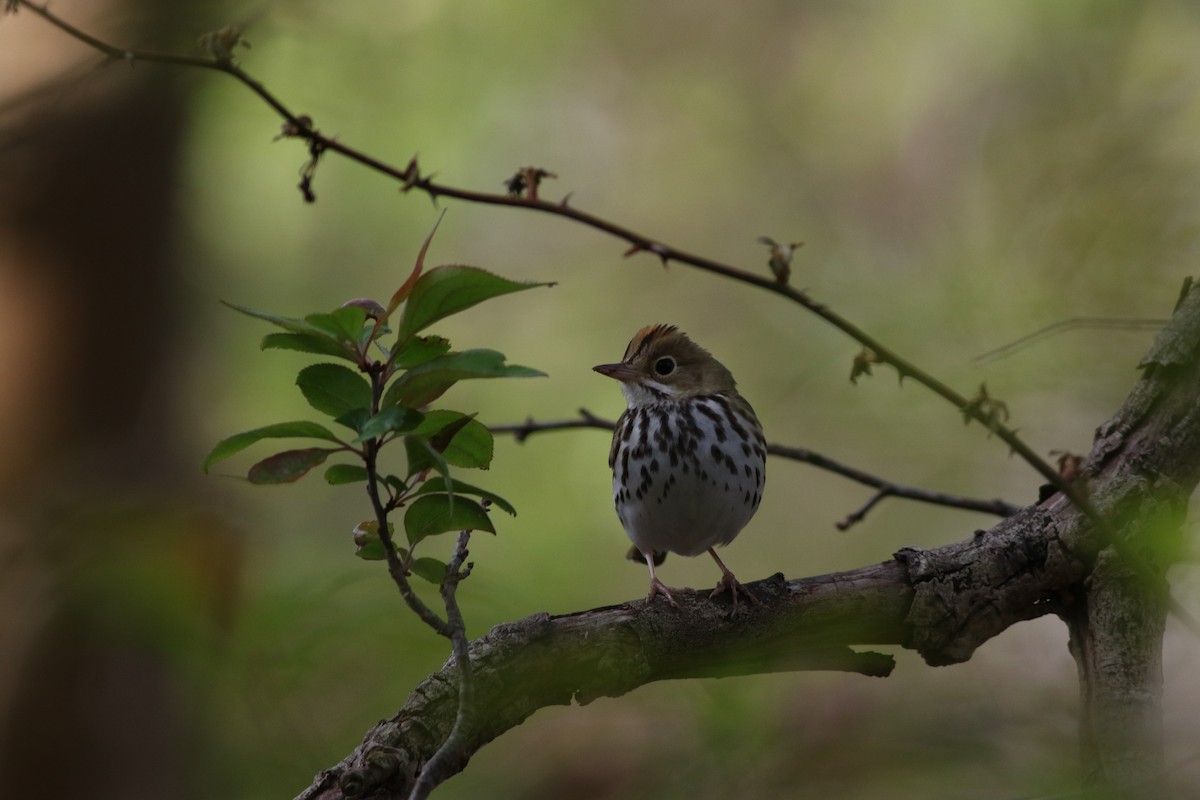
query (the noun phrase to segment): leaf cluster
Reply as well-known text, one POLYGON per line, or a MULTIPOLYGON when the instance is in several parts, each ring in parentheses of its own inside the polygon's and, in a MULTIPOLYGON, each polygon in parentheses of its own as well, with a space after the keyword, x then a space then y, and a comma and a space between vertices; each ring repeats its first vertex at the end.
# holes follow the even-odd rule
POLYGON ((437 322, 493 298, 547 284, 512 281, 475 267, 454 264, 422 269, 432 232, 425 242, 408 277, 385 305, 369 299, 353 299, 330 311, 290 317, 233 304, 229 307, 282 329, 262 337, 261 349, 291 350, 330 359, 301 368, 294 381, 310 406, 332 422, 292 421, 272 423, 219 440, 203 461, 204 470, 262 441, 276 439, 310 440, 307 446, 285 449, 258 460, 246 471, 246 480, 255 485, 275 485, 296 482, 332 458, 323 475, 330 485, 366 483, 380 519, 362 523, 353 531, 359 557, 382 560, 391 539, 390 522, 385 543, 378 521, 402 506, 407 547, 396 548, 406 571, 440 584, 446 566, 435 559, 413 558, 412 551, 425 537, 456 530, 495 530, 486 510, 492 504, 513 515, 516 509, 500 496, 451 476, 451 468, 489 469, 493 453, 492 433, 472 415, 453 410, 428 407, 461 380, 542 376, 538 370, 507 363, 504 354, 488 349, 453 350, 448 339, 422 333, 437 322), (403 446, 405 467, 394 471, 379 469, 379 451, 397 441, 403 446))

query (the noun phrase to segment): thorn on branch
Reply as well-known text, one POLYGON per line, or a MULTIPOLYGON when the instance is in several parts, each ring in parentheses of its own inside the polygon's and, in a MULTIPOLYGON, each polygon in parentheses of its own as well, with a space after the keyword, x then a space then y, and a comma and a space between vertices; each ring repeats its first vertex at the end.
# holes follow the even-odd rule
POLYGON ((986 388, 986 383, 981 383, 979 390, 975 396, 969 399, 961 409, 964 419, 964 424, 969 424, 972 419, 978 420, 989 429, 989 438, 996 429, 1008 422, 1010 416, 1007 404, 1000 400, 990 397, 986 388))
POLYGON ((791 272, 791 263, 796 249, 803 246, 804 242, 779 243, 768 236, 762 235, 757 238, 758 242, 770 247, 770 255, 768 265, 777 282, 781 284, 788 284, 791 272))
POLYGON ((242 37, 238 26, 230 25, 213 32, 208 33, 201 37, 200 42, 201 47, 218 62, 227 65, 233 65, 235 61, 235 47, 242 46, 250 50, 251 44, 242 37))
POLYGON ((406 193, 419 184, 421 180, 418 163, 418 157, 415 153, 406 166, 403 173, 403 182, 401 188, 401 193, 406 193))
POLYGON ((854 358, 852 362, 852 367, 850 375, 850 382, 856 386, 859 376, 872 376, 872 366, 876 364, 883 363, 881 358, 872 350, 864 346, 860 352, 854 358))
POLYGON ((525 200, 534 201, 538 200, 538 189, 543 179, 550 178, 557 178, 556 174, 539 167, 527 166, 518 169, 513 175, 504 182, 508 195, 515 197, 524 196, 525 200))
POLYGON ((623 253, 624 259, 641 252, 651 252, 659 257, 663 267, 666 268, 672 255, 672 251, 667 247, 659 243, 646 240, 633 241, 629 248, 623 253))
POLYGON ((282 123, 280 133, 275 136, 271 141, 274 142, 284 138, 308 138, 313 132, 313 120, 309 115, 301 114, 296 117, 294 121, 290 119, 286 120, 282 123))
POLYGON ((527 416, 523 426, 514 429, 513 436, 514 441, 518 443, 524 443, 530 434, 536 430, 535 425, 536 424, 532 416, 527 416))

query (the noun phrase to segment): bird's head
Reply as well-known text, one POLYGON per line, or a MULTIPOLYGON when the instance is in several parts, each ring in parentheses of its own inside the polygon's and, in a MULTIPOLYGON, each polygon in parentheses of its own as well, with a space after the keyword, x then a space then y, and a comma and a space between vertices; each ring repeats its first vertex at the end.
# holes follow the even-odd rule
POLYGON ((736 385, 731 373, 707 351, 693 342, 674 326, 661 324, 641 328, 629 343, 621 363, 596 365, 595 371, 620 381, 626 398, 631 407, 651 404, 665 400, 677 401, 703 395, 735 391, 736 385))

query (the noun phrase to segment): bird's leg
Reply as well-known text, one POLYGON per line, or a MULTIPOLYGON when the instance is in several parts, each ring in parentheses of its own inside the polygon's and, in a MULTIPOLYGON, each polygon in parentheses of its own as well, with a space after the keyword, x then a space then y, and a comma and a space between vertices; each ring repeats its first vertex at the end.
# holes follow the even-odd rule
POLYGON ((669 588, 656 576, 653 551, 643 553, 644 558, 649 569, 651 580, 650 591, 646 599, 647 603, 652 602, 656 594, 662 594, 671 606, 678 609, 679 607, 670 592, 669 588))
POLYGON ((758 599, 739 582, 718 556, 714 549, 710 547, 708 551, 722 571, 722 578, 709 598, 714 598, 728 589, 731 593, 733 606, 736 611, 738 603, 738 593, 742 592, 752 604, 759 604, 758 599))

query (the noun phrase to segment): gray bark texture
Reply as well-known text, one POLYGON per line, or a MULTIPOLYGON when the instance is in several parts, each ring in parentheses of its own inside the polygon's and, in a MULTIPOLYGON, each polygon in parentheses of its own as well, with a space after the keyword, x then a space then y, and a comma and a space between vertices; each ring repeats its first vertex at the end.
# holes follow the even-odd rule
MULTIPOLYGON (((1093 448, 1077 481, 1107 526, 1103 532, 1059 492, 960 542, 926 550, 907 547, 888 561, 834 574, 789 580, 780 574, 750 585, 762 602, 733 612, 703 595, 678 594, 681 610, 640 601, 559 616, 540 614, 499 626, 470 644, 478 708, 442 779, 464 768, 474 752, 547 705, 585 704, 598 697, 619 696, 652 681, 804 670, 842 670, 883 677, 894 667, 891 656, 852 649, 864 645, 900 645, 917 651, 931 666, 967 661, 978 647, 1016 622, 1054 613, 1067 621, 1079 674, 1081 705, 1081 758, 1085 784, 1111 797, 1164 797, 1161 709, 1163 628, 1171 603, 1165 574, 1179 552, 1181 524, 1200 474, 1200 284, 1186 283, 1173 316, 1139 366, 1142 374, 1118 412, 1097 430, 1093 448)), ((300 799, 405 798, 419 770, 447 737, 457 715, 457 672, 453 659, 415 688, 403 708, 368 731, 362 743, 340 763, 318 774, 300 799)))

